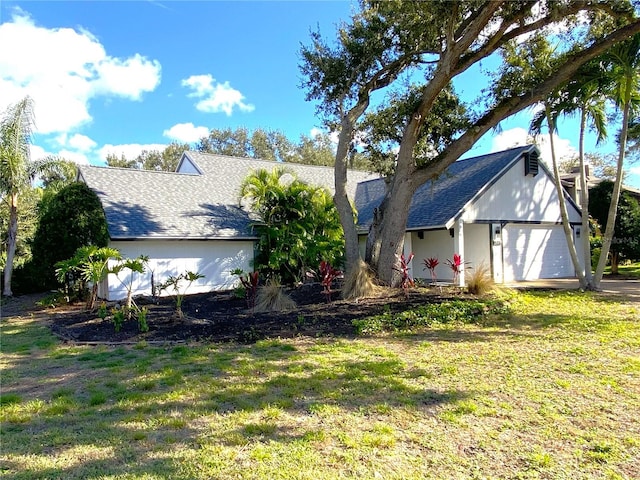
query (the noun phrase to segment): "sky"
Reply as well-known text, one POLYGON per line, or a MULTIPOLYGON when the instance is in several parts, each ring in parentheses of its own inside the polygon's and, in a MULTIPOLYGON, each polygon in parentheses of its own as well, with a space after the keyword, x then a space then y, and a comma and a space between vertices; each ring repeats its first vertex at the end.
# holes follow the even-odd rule
MULTIPOLYGON (((283 132, 291 141, 298 142, 301 135, 312 135, 323 127, 312 102, 306 101, 299 68, 301 44, 310 44, 310 32, 319 29, 325 39, 333 39, 338 23, 347 21, 357 2, 345 0, 306 1, 79 1, 26 1, 0 0, 0 112, 29 94, 35 102, 35 122, 32 159, 54 154, 80 164, 104 165, 107 153, 133 158, 143 150, 161 149, 173 141, 194 144, 210 130, 244 127, 251 131, 259 128, 283 132)), ((466 156, 480 155, 525 143, 531 111, 503 121, 500 130, 487 133, 466 156)), ((561 157, 576 154, 578 129, 574 119, 559 125, 556 141, 561 157)), ((473 100, 481 90, 472 71, 455 86, 465 99, 473 100)), ((640 165, 631 165, 627 184, 640 189, 640 165)), ((586 151, 615 152, 613 142, 596 148, 591 138, 586 151)), ((546 157, 548 141, 541 146, 546 157)))

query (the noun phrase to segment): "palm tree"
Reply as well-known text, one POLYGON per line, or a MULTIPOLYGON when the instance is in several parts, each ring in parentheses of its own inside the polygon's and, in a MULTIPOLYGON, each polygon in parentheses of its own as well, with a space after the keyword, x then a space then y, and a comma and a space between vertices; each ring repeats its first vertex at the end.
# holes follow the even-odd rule
POLYGON ((594 280, 596 287, 600 285, 613 239, 616 216, 622 184, 623 174, 623 168, 629 124, 632 117, 632 107, 640 102, 640 34, 636 34, 627 41, 618 44, 606 53, 604 59, 608 74, 613 82, 614 87, 611 93, 611 99, 622 112, 622 127, 619 139, 619 152, 614 186, 602 243, 602 249, 596 270, 594 280))
MULTIPOLYGON (((585 283, 584 287, 591 290, 596 288, 594 282, 591 267, 591 260, 589 230, 589 194, 585 164, 584 143, 586 130, 589 125, 597 132, 597 145, 607 137, 607 128, 604 93, 606 81, 602 74, 602 66, 598 60, 584 65, 570 82, 562 88, 562 93, 552 113, 554 117, 552 121, 557 125, 557 117, 561 115, 571 115, 578 112, 580 117, 579 146, 579 178, 581 195, 580 199, 581 219, 583 258, 585 269, 585 283)), ((541 123, 545 120, 546 114, 539 114, 533 119, 532 126, 533 131, 540 131, 541 123)))
POLYGON ((17 103, 8 107, 0 122, 0 198, 8 203, 9 209, 9 222, 6 257, 4 272, 4 283, 3 294, 12 297, 11 280, 16 249, 18 226, 18 202, 20 194, 31 187, 32 182, 37 175, 58 165, 58 160, 49 158, 31 162, 30 155, 30 146, 34 123, 33 108, 33 102, 30 97, 26 97, 17 103))

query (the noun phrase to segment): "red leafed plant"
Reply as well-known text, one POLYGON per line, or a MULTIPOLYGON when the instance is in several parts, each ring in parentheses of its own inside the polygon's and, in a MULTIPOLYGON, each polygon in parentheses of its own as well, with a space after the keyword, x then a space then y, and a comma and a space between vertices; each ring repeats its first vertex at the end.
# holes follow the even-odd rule
POLYGON ((460 272, 464 271, 464 265, 469 262, 463 262, 461 255, 454 252, 453 259, 447 259, 447 263, 452 270, 453 274, 453 281, 454 285, 457 284, 458 277, 460 272))
POLYGON ((437 281, 437 277, 435 271, 436 267, 440 264, 438 259, 434 257, 429 257, 431 258, 423 259, 424 266, 425 264, 425 269, 427 269, 430 271, 432 283, 436 283, 437 281))
POLYGON ((330 263, 323 260, 320 263, 319 267, 319 271, 322 287, 323 285, 323 292, 326 297, 327 303, 331 303, 331 294, 332 292, 331 287, 334 280, 340 276, 343 272, 339 270, 334 268, 330 263))
POLYGON ((401 286, 405 292, 405 296, 408 297, 408 288, 413 287, 415 283, 409 272, 409 265, 414 257, 413 253, 408 254, 410 255, 406 259, 404 253, 399 256, 399 267, 394 267, 395 270, 400 272, 402 276, 401 282, 401 286))

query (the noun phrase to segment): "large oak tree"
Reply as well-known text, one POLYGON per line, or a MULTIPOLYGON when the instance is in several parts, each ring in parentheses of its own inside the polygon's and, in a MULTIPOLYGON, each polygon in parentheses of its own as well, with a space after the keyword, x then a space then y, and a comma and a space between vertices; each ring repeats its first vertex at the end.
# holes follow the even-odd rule
MULTIPOLYGON (((371 265, 382 282, 393 285, 399 282, 399 272, 393 268, 402 252, 407 215, 412 196, 419 186, 443 173, 447 167, 463 155, 486 133, 497 126, 504 119, 544 99, 552 91, 570 80, 581 65, 640 31, 640 19, 629 1, 474 1, 412 2, 396 1, 362 1, 360 10, 340 28, 335 42, 326 42, 319 32, 312 33, 310 45, 301 47, 301 69, 308 100, 319 100, 319 110, 328 125, 339 131, 335 168, 336 203, 345 234, 347 269, 360 258, 355 218, 346 190, 348 159, 361 118, 379 98, 379 94, 391 88, 398 89, 419 83, 420 96, 412 113, 406 118, 397 152, 393 175, 389 178, 387 194, 378 209, 370 232, 372 249, 371 265), (416 156, 416 148, 440 95, 457 78, 489 57, 496 58, 502 49, 535 33, 548 32, 563 38, 562 53, 551 68, 541 73, 535 84, 524 85, 520 82, 503 83, 504 89, 493 89, 493 95, 476 105, 471 125, 462 133, 443 145, 438 145, 436 154, 425 160, 416 156)), ((497 80, 488 73, 486 82, 497 80)))

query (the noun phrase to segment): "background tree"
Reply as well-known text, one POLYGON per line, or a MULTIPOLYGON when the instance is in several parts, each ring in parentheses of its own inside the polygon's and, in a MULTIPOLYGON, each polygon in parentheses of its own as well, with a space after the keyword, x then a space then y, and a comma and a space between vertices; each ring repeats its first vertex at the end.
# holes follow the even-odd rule
MULTIPOLYGON (((630 2, 595 2, 569 1, 560 3, 548 0, 540 2, 517 2, 503 1, 481 2, 456 1, 442 2, 390 2, 364 1, 349 23, 341 26, 334 44, 326 43, 319 33, 312 33, 311 44, 301 48, 303 85, 307 90, 307 100, 319 100, 319 111, 327 124, 339 131, 335 165, 336 191, 334 198, 345 233, 347 268, 355 264, 360 255, 354 215, 346 190, 348 158, 360 118, 369 108, 375 93, 392 85, 401 85, 408 77, 420 84, 420 100, 403 127, 402 139, 398 149, 393 176, 389 180, 387 193, 378 210, 370 233, 376 254, 370 263, 383 283, 397 285, 401 277, 394 267, 402 252, 408 210, 413 194, 419 186, 443 173, 447 167, 473 146, 476 141, 506 118, 542 100, 549 92, 568 81, 582 65, 640 30, 640 25, 630 2), (587 25, 564 37, 563 53, 552 69, 535 84, 524 85, 515 74, 498 89, 494 89, 486 101, 477 103, 470 128, 439 149, 431 162, 419 164, 415 161, 417 145, 439 95, 457 77, 512 42, 552 26, 577 24, 578 15, 589 20, 587 25), (589 29, 590 25, 597 25, 597 30, 589 29)), ((500 70, 505 76, 513 72, 500 70)))
POLYGON ((184 143, 173 142, 161 150, 144 150, 137 156, 133 159, 127 159, 123 153, 119 157, 114 154, 108 154, 106 158, 107 165, 111 167, 130 168, 134 168, 146 170, 167 171, 171 172, 175 171, 183 152, 191 149, 189 145, 184 143))
POLYGON ((336 266, 341 263, 343 248, 342 232, 338 216, 330 196, 326 190, 308 185, 296 179, 295 175, 284 168, 275 168, 271 171, 258 170, 249 175, 242 184, 240 194, 240 201, 256 213, 260 221, 254 226, 259 238, 254 268, 260 271, 261 277, 271 278, 278 277, 283 284, 290 284, 300 281, 308 269, 316 269, 322 259, 336 266))
POLYGON ((0 199, 8 205, 8 216, 7 239, 1 243, 7 247, 2 256, 4 260, 4 271, 3 294, 10 297, 13 293, 11 284, 18 239, 19 205, 19 197, 26 191, 32 189, 32 183, 36 176, 48 170, 55 170, 59 164, 57 159, 49 158, 35 161, 31 161, 30 148, 34 123, 33 110, 33 100, 27 96, 23 100, 7 108, 0 122, 0 199))
MULTIPOLYGON (((622 259, 640 260, 640 206, 637 200, 626 191, 622 191, 618 204, 616 218, 610 250, 611 273, 617 274, 619 263, 622 259)), ((614 187, 614 181, 603 181, 591 189, 589 210, 601 230, 608 222, 609 208, 614 187)))
POLYGON ((73 257, 77 249, 84 246, 106 247, 109 238, 105 216, 100 202, 97 196, 86 184, 77 182, 63 188, 52 198, 40 219, 32 244, 33 262, 32 271, 33 283, 41 288, 51 288, 57 285, 55 278, 55 263, 73 257))

